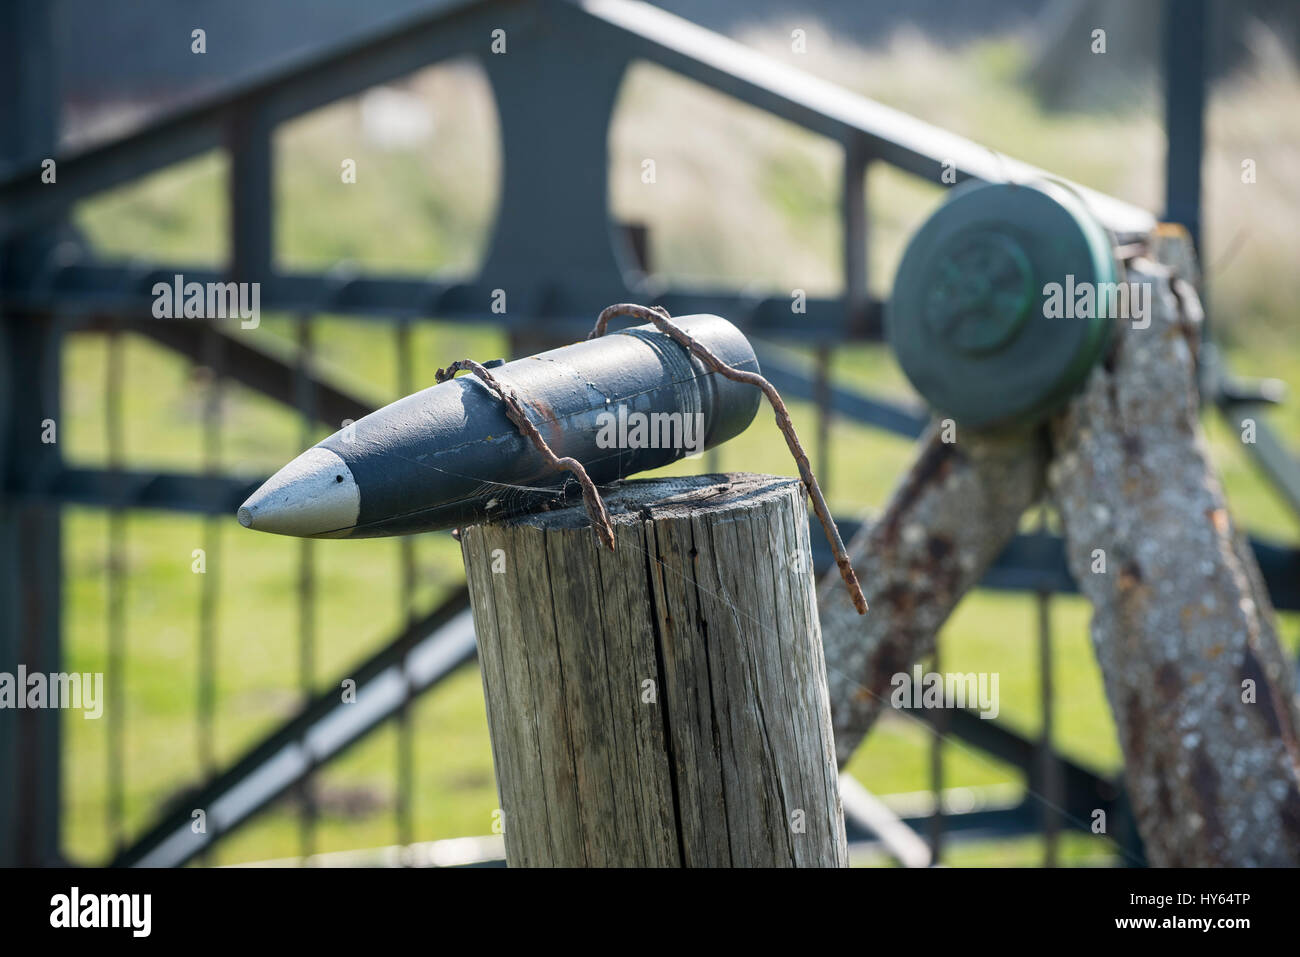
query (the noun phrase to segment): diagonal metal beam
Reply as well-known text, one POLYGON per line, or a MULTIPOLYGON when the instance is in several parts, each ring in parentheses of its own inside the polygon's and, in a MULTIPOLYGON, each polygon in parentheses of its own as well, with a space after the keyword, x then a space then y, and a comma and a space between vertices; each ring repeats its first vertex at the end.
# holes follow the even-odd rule
MULTIPOLYGON (((649 4, 614 0, 589 0, 574 4, 464 0, 402 20, 363 38, 292 62, 279 69, 149 125, 131 135, 59 160, 59 189, 50 191, 41 184, 39 166, 22 167, 0 177, 0 236, 67 211, 76 201, 217 146, 221 140, 221 127, 234 114, 255 104, 265 108, 270 121, 284 120, 469 49, 508 19, 513 27, 567 17, 575 7, 605 29, 609 45, 657 63, 810 130, 842 142, 859 139, 872 156, 936 183, 949 163, 959 179, 1031 181, 1049 174, 788 66, 649 4)), ((1155 222, 1149 213, 1112 197, 1075 186, 1102 221, 1121 234, 1145 233, 1155 222)))
MULTIPOLYGON (((874 836, 892 857, 904 867, 922 868, 930 866, 932 854, 929 847, 916 831, 901 820, 888 805, 873 794, 848 773, 840 772, 839 786, 847 830, 861 831, 874 836)), ((859 836, 855 833, 850 836, 850 842, 859 836)))
MULTIPOLYGON (((860 138, 868 155, 939 185, 942 172, 951 167, 958 182, 966 179, 1027 181, 1058 177, 787 65, 647 3, 618 0, 580 0, 581 9, 609 25, 610 43, 631 41, 633 53, 812 131, 845 143, 860 138)), ((1145 234, 1156 222, 1149 212, 1076 184, 1069 184, 1107 226, 1121 234, 1145 234)))
POLYGON ((314 699, 301 714, 269 735, 208 785, 180 797, 146 833, 112 860, 112 866, 180 867, 289 790, 310 771, 345 751, 413 698, 428 690, 475 656, 476 648, 467 588, 460 588, 432 613, 415 622, 373 656, 340 677, 355 681, 355 701, 342 702, 339 681, 314 699), (196 810, 204 811, 205 828, 195 833, 196 810))
MULTIPOLYGON (((917 717, 936 727, 942 726, 945 734, 955 737, 1004 762, 1014 766, 1024 773, 1031 791, 1042 793, 1041 745, 1019 734, 1003 723, 984 719, 975 711, 960 708, 945 711, 940 720, 935 712, 921 709, 908 709, 917 717)), ((1053 755, 1060 769, 1065 812, 1071 826, 1078 827, 1080 822, 1087 822, 1092 811, 1099 808, 1110 811, 1120 796, 1122 788, 1113 781, 1090 769, 1058 754, 1053 755)))
POLYGON ((1285 501, 1294 514, 1300 515, 1300 464, 1262 415, 1266 407, 1256 403, 1236 402, 1221 398, 1218 407, 1225 420, 1241 436, 1248 420, 1253 420, 1254 443, 1244 443, 1243 447, 1258 464, 1266 477, 1285 501))
MULTIPOLYGON (((219 337, 224 358, 222 374, 288 406, 297 407, 300 403, 299 384, 304 374, 295 367, 290 348, 281 355, 251 345, 242 338, 233 336, 205 323, 191 320, 110 320, 104 317, 94 317, 84 328, 93 331, 104 331, 111 325, 120 330, 134 332, 183 355, 197 363, 205 362, 208 354, 205 338, 210 333, 219 337)), ((307 374, 309 406, 323 424, 337 429, 345 419, 357 420, 375 410, 376 406, 318 377, 307 374)))

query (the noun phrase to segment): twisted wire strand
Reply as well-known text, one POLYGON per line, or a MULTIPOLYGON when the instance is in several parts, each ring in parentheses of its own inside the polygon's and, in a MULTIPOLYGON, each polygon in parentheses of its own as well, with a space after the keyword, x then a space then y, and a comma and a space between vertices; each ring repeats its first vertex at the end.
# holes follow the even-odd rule
POLYGON ((581 485, 583 498, 592 520, 592 528, 597 540, 611 551, 615 550, 614 531, 606 508, 594 484, 583 466, 576 458, 557 456, 525 413, 520 400, 512 388, 494 377, 484 366, 470 359, 464 359, 453 363, 445 369, 438 369, 434 378, 439 383, 452 379, 458 371, 470 371, 501 398, 507 415, 525 437, 529 439, 542 455, 550 467, 557 471, 569 470, 581 485))
POLYGON ((735 381, 755 386, 763 392, 772 406, 778 426, 797 465, 800 475, 831 548, 835 561, 853 604, 859 615, 867 613, 868 605, 839 533, 784 403, 776 388, 760 374, 735 368, 724 362, 707 347, 673 323, 666 309, 629 303, 610 305, 600 313, 588 340, 603 336, 611 319, 618 316, 629 316, 654 325, 700 359, 715 372, 735 381))

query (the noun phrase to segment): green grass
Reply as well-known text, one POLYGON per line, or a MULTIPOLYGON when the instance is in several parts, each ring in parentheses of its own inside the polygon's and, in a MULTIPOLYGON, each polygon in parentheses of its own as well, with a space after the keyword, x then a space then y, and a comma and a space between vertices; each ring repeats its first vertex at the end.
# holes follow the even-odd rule
MULTIPOLYGON (((655 269, 675 281, 716 280, 759 288, 834 293, 839 283, 836 148, 649 66, 636 68, 611 134, 611 197, 617 216, 650 224, 655 269), (638 175, 643 157, 656 158, 658 183, 648 189, 638 175)), ((415 85, 439 118, 432 142, 399 150, 379 149, 363 137, 355 102, 321 110, 277 136, 278 255, 290 267, 326 269, 346 260, 368 269, 470 273, 486 250, 498 164, 482 80, 458 67, 422 74, 415 85), (358 160, 358 184, 340 183, 341 159, 358 160)), ((937 123, 1104 190, 1152 206, 1159 159, 1158 127, 1142 105, 1110 116, 1044 115, 1017 85, 1018 47, 1000 41, 950 55, 906 44, 880 56, 847 49, 801 65, 937 123)), ((134 512, 127 521, 126 809, 128 834, 137 835, 174 795, 197 782, 195 703, 200 576, 191 571, 193 549, 211 546, 204 519, 134 512)), ((301 701, 296 584, 300 542, 250 534, 222 517, 206 572, 219 582, 216 747, 225 764, 295 712, 301 701)), ((211 154, 85 203, 77 222, 109 256, 219 264, 225 246, 224 160, 211 154)), ((416 746, 416 839, 487 833, 496 801, 479 677, 470 665, 416 704, 410 718, 416 746)), ((315 542, 317 635, 310 689, 321 692, 399 627, 399 546, 393 541, 315 542)), ((1237 372, 1300 381, 1300 351, 1284 325, 1300 279, 1265 232, 1212 283, 1212 311, 1237 372)), ((125 338, 125 459, 133 468, 201 469, 206 380, 174 355, 138 338, 125 338)), ((1041 726, 1033 598, 980 592, 965 600, 940 638, 944 670, 999 673, 1003 722, 1032 737, 1041 726)), ((391 722, 321 772, 317 852, 394 843, 397 731, 391 722)), ((1056 741, 1069 757, 1109 774, 1119 769, 1119 750, 1087 632, 1088 608, 1079 598, 1060 598, 1052 612, 1056 741)), ((101 672, 105 666, 108 522, 102 512, 73 508, 65 511, 65 625, 70 668, 101 672)), ((106 818, 107 722, 66 718, 64 848, 76 860, 102 861, 111 851, 106 818)), ((1262 160, 1280 155, 1272 140, 1245 123, 1258 100, 1273 104, 1273 132, 1285 141, 1296 124, 1263 79, 1217 97, 1208 186, 1213 261, 1244 201, 1231 179, 1227 135, 1245 142, 1262 160)), ((240 387, 229 387, 222 405, 222 469, 250 477, 271 472, 324 432, 305 434, 296 414, 240 387)), ((910 443, 837 420, 831 428, 828 497, 837 513, 853 515, 883 503, 912 455, 910 443)), ((377 404, 397 396, 397 341, 385 324, 325 316, 315 326, 318 363, 330 377, 377 404)), ((64 355, 64 454, 75 464, 104 464, 105 343, 78 334, 69 338, 64 355)), ((940 200, 940 189, 877 166, 869 177, 872 288, 884 295, 906 239, 940 200)), ((854 757, 849 770, 878 794, 927 789, 930 734, 915 722, 890 714, 854 757)), ((1236 516, 1258 534, 1294 541, 1299 529, 1226 426, 1209 417, 1206 432, 1236 516)), ((425 323, 412 332, 416 385, 454 358, 505 355, 503 335, 483 329, 425 323)), ((297 808, 288 798, 221 843, 215 863, 290 857, 299 852, 297 808)), ((768 414, 763 412, 749 431, 703 461, 682 462, 667 471, 692 472, 704 467, 795 474, 768 414)), ((836 380, 893 397, 913 396, 887 349, 857 344, 836 351, 836 380)), ((429 609, 463 573, 456 545, 445 533, 417 536, 418 609, 429 609)), ((1019 786, 1015 770, 951 743, 942 753, 946 787, 1019 786)), ((1030 839, 949 846, 948 863, 978 865, 1034 864, 1042 858, 1041 840, 1030 839)), ((293 319, 268 315, 259 330, 237 331, 265 349, 292 347, 293 319)), ((1067 834, 1061 852, 1070 863, 1108 862, 1105 840, 1067 834)), ((818 463, 815 413, 806 403, 791 403, 792 415, 818 463)), ((1300 436, 1300 402, 1267 414, 1284 436, 1300 436)), ((1261 202, 1296 212, 1263 183, 1240 215, 1258 215, 1261 202)), ((1284 617, 1285 641, 1296 649, 1300 620, 1284 617)))

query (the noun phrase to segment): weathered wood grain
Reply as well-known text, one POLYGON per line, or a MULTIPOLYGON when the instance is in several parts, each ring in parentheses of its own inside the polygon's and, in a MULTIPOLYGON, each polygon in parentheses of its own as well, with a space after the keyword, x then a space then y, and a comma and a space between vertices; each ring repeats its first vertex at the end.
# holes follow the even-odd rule
POLYGON ((573 508, 463 529, 461 538, 475 620, 508 859, 512 866, 846 866, 847 858, 802 486, 794 479, 737 474, 625 482, 604 495, 617 533, 615 553, 597 547, 583 509, 573 508))
MULTIPOLYGON (((1300 865, 1300 728, 1291 670, 1279 648, 1272 609, 1253 556, 1231 519, 1199 425, 1195 380, 1200 311, 1194 287, 1164 265, 1138 259, 1127 278, 1152 285, 1151 325, 1143 330, 1122 322, 1112 355, 1053 429, 1057 455, 1048 472, 1050 489, 1061 510, 1071 571, 1094 606, 1092 636, 1124 752, 1126 781, 1149 859, 1160 866, 1300 865)), ((1167 247, 1159 255, 1168 263, 1187 263, 1191 257, 1167 247)))

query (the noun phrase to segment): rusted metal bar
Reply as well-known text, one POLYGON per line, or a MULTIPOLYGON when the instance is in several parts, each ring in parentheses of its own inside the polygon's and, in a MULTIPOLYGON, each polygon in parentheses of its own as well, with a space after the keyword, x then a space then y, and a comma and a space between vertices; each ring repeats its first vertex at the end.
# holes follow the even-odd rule
POLYGON ((962 596, 978 583, 1016 533, 1022 513, 1042 496, 1047 444, 1036 434, 998 439, 963 433, 958 442, 943 422, 935 422, 921 439, 916 457, 877 520, 866 522, 847 549, 862 571, 873 614, 859 619, 829 573, 819 585, 819 604, 837 751, 843 766, 889 701, 891 678, 931 652, 935 636, 962 596))
POLYGON ((1190 254, 1189 239, 1157 232, 1151 260, 1135 260, 1126 278, 1150 288, 1151 309, 1145 325, 1121 323, 1108 363, 1094 371, 1086 390, 1053 425, 1054 460, 1048 474, 1051 493, 1061 511, 1070 569, 1093 606, 1092 636, 1124 755, 1126 781, 1147 855, 1156 866, 1295 866, 1300 863, 1300 726, 1292 664, 1279 648, 1276 620, 1258 569, 1230 515, 1201 430, 1195 385, 1201 314, 1196 292, 1171 264, 1190 254))

